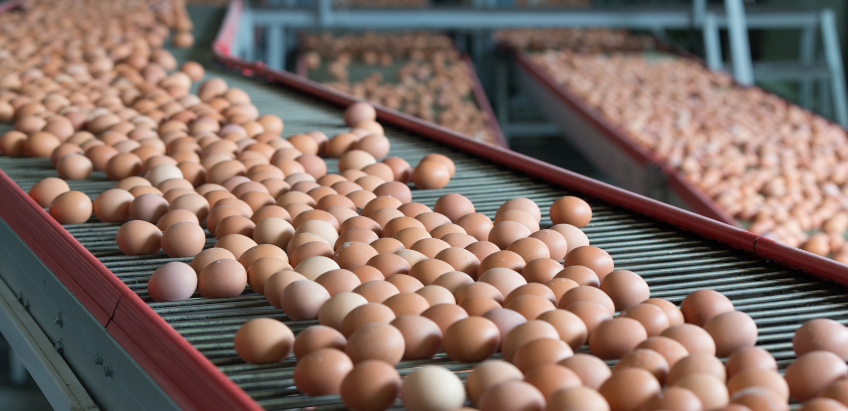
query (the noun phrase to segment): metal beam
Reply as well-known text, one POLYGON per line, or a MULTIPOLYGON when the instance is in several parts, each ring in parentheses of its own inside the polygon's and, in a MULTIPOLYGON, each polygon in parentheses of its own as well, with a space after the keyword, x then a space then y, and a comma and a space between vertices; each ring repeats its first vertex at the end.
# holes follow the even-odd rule
POLYGON ((730 46, 733 64, 733 75, 740 84, 747 85, 752 85, 754 81, 753 74, 751 54, 745 11, 742 0, 725 0, 725 6, 727 13, 730 46))
POLYGON ((841 53, 835 16, 832 10, 826 9, 821 12, 821 26, 825 58, 831 72, 831 85, 834 99, 833 103, 834 107, 834 113, 838 123, 843 127, 848 127, 848 99, 841 53))
POLYGON ((78 411, 99 409, 53 344, 22 305, 4 281, 0 280, 0 330, 18 357, 40 388, 51 405, 56 410, 71 410, 78 411))

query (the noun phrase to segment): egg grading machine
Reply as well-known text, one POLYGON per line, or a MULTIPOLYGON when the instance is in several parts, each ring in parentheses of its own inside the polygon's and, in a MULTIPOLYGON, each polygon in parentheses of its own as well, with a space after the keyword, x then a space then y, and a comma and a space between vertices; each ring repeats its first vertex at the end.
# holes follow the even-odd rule
MULTIPOLYGON (((296 333, 315 321, 291 321, 252 291, 227 299, 194 298, 176 303, 153 303, 146 292, 146 281, 155 268, 171 259, 163 255, 125 256, 118 249, 113 239, 120 224, 91 221, 78 225, 60 226, 25 193, 38 179, 56 175, 47 159, 2 158, 0 165, 0 276, 99 406, 108 409, 293 409, 311 407, 321 410, 343 408, 338 396, 306 397, 298 394, 292 383, 293 360, 263 365, 247 365, 236 356, 231 339, 239 326, 253 317, 268 316, 285 321, 296 333)), ((378 118, 392 144, 391 154, 415 163, 424 155, 435 151, 452 157, 458 172, 446 189, 413 191, 413 200, 432 206, 437 198, 448 192, 459 192, 473 201, 478 211, 491 216, 506 199, 525 196, 537 202, 543 211, 542 226, 550 226, 547 210, 554 199, 569 194, 588 199, 595 216, 585 230, 592 244, 603 248, 614 257, 617 269, 630 269, 642 275, 651 286, 651 295, 679 303, 685 295, 699 288, 712 288, 729 296, 737 308, 753 316, 760 330, 758 345, 772 352, 783 368, 792 359, 791 338, 794 330, 806 319, 827 316, 848 324, 848 267, 763 238, 754 234, 578 175, 498 147, 481 143, 395 111, 378 108, 378 118)), ((238 32, 238 2, 233 2, 214 45, 214 59, 232 71, 226 72, 209 65, 207 74, 224 77, 230 85, 245 89, 262 112, 278 113, 286 122, 287 134, 319 129, 329 134, 346 130, 341 120, 342 109, 354 99, 299 77, 231 57, 228 52, 238 32)), ((423 364, 440 364, 462 376, 474 365, 454 363, 440 354, 431 360, 402 362, 397 366, 402 375, 423 364)), ((93 196, 115 184, 96 171, 89 179, 70 181, 71 188, 93 196)), ((197 9, 190 9, 198 41, 193 58, 208 57, 198 28, 206 27, 197 9)), ((330 172, 336 171, 336 160, 328 160, 330 172)))
MULTIPOLYGON (((462 55, 461 60, 468 74, 471 85, 471 91, 475 105, 483 112, 490 134, 490 143, 509 148, 507 142, 502 132, 496 116, 488 99, 471 60, 468 55, 462 55)), ((361 76, 366 76, 371 73, 378 73, 385 74, 384 79, 395 77, 391 71, 398 68, 398 60, 407 63, 406 59, 396 59, 395 63, 389 68, 378 66, 369 66, 356 61, 351 62, 351 68, 355 73, 357 78, 353 81, 362 81, 361 76)), ((313 72, 306 63, 304 54, 300 53, 296 61, 296 71, 298 75, 320 81, 330 76, 323 72, 327 65, 322 60, 322 66, 313 72)), ((303 50, 302 43, 298 50, 303 50)))

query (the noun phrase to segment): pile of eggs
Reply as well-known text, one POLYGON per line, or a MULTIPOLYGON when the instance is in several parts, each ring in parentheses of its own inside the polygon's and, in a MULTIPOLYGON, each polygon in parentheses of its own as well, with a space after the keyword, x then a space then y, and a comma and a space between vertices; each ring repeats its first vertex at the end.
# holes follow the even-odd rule
POLYGON ((320 68, 322 59, 333 59, 325 68, 337 81, 325 83, 329 86, 363 99, 430 121, 479 140, 495 143, 495 136, 489 125, 490 120, 474 101, 472 79, 467 67, 448 36, 424 32, 379 33, 368 32, 360 34, 348 34, 336 37, 329 33, 304 36, 304 59, 311 70, 320 68), (389 66, 397 59, 409 60, 397 72, 397 82, 384 81, 379 69, 360 81, 351 81, 348 67, 354 58, 360 63, 371 66, 389 66))
POLYGON ((685 59, 648 57, 640 53, 587 54, 564 50, 550 50, 532 55, 533 60, 547 70, 555 79, 601 112, 611 121, 627 130, 637 143, 645 147, 658 159, 673 167, 733 216, 750 224, 750 231, 822 256, 830 256, 839 262, 848 262, 848 245, 845 240, 848 222, 848 136, 842 128, 760 89, 736 87, 727 73, 712 72, 697 62, 685 59))

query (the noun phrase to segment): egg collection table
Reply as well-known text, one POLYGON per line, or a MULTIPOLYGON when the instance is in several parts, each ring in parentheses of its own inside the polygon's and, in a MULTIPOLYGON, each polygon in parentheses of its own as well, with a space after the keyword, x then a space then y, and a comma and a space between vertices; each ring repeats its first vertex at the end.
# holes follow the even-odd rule
MULTIPOLYGON (((237 357, 232 342, 236 330, 249 319, 268 316, 283 321, 296 333, 316 321, 292 321, 250 290, 235 298, 207 299, 196 297, 176 303, 154 303, 147 294, 146 283, 151 273, 164 262, 176 260, 161 254, 129 257, 120 252, 114 240, 119 224, 95 221, 61 227, 24 197, 27 190, 41 178, 57 175, 47 159, 0 159, 0 275, 35 320, 100 407, 108 409, 208 409, 216 408, 269 409, 343 409, 339 396, 309 397, 298 394, 292 380, 294 359, 267 365, 248 365, 237 357)), ((827 279, 848 284, 848 267, 792 249, 729 226, 588 179, 505 150, 469 140, 407 116, 380 111, 379 118, 391 143, 390 156, 399 156, 414 164, 423 156, 432 152, 448 155, 457 165, 456 175, 444 190, 413 190, 413 200, 431 207, 444 193, 457 192, 472 200, 478 211, 491 217, 508 198, 527 197, 543 209, 542 228, 552 225, 546 211, 554 200, 564 195, 577 195, 590 202, 594 218, 584 230, 592 244, 608 251, 615 261, 615 268, 631 270, 643 276, 651 287, 651 295, 679 303, 689 292, 708 287, 729 296, 738 310, 751 314, 759 328, 758 346, 771 351, 782 369, 795 357, 790 342, 795 329, 808 319, 826 316, 848 324, 848 292, 827 279)), ((230 85, 247 90, 260 112, 278 114, 285 122, 287 134, 318 130, 330 135, 346 130, 340 116, 348 98, 290 74, 276 73, 216 51, 216 58, 228 71, 209 63, 209 42, 199 41, 193 50, 174 55, 196 59, 207 65, 207 75, 222 76, 230 85)), ((459 364, 440 354, 429 360, 400 362, 397 367, 402 376, 425 364, 439 364, 464 377, 474 364, 459 364)), ((81 190, 92 197, 115 184, 97 171, 89 179, 69 181, 72 190, 81 190)), ((205 11, 192 9, 196 32, 215 19, 205 11)), ((336 160, 328 160, 329 172, 336 172, 336 160)), ((207 248, 215 242, 207 232, 207 248)))

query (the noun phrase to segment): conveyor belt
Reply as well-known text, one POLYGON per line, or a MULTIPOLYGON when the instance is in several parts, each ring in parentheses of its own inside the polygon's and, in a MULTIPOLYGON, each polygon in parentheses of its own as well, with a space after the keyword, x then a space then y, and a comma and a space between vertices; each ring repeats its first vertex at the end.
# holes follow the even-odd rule
MULTIPOLYGON (((594 215, 592 222, 584 229, 592 244, 607 250, 616 261, 616 268, 632 270, 644 276, 651 288, 651 295, 678 303, 689 293, 700 288, 712 288, 726 294, 739 309, 751 315, 760 328, 759 345, 773 353, 782 369, 792 359, 791 338, 794 331, 804 320, 826 316, 848 324, 848 295, 843 288, 748 253, 673 227, 669 225, 567 190, 390 126, 385 126, 386 134, 392 143, 390 155, 402 157, 414 165, 425 154, 436 152, 450 156, 458 166, 456 176, 445 189, 413 192, 413 200, 432 207, 437 198, 448 192, 458 192, 472 200, 478 211, 493 217, 499 205, 510 198, 525 197, 535 200, 543 211, 542 227, 550 226, 547 210, 554 199, 567 194, 580 195, 591 203, 594 215)), ((146 279, 160 264, 175 260, 161 254, 140 257, 124 256, 113 241, 119 225, 92 220, 85 224, 64 226, 70 233, 210 361, 266 409, 292 409, 310 406, 316 409, 333 409, 342 407, 338 396, 311 398, 298 395, 292 381, 293 360, 263 365, 247 365, 235 355, 232 340, 237 327, 251 318, 269 316, 283 320, 296 333, 316 321, 288 321, 282 311, 270 307, 262 296, 247 292, 235 298, 209 300, 196 296, 187 301, 172 303, 153 303, 146 291, 146 279)), ((246 90, 261 112, 277 114, 285 120, 285 135, 318 129, 330 135, 344 131, 340 108, 298 92, 211 69, 212 74, 224 76, 229 84, 246 90)), ((56 175, 48 160, 0 158, 0 168, 26 191, 41 178, 56 175)), ((87 180, 69 182, 72 189, 84 191, 92 197, 113 185, 100 171, 87 180)), ((425 364, 442 364, 462 375, 472 367, 468 364, 456 364, 441 355, 431 360, 401 362, 398 366, 402 375, 412 368, 425 364)), ((336 172, 336 160, 327 160, 330 172, 336 172)), ((215 239, 208 235, 207 248, 215 239)))

